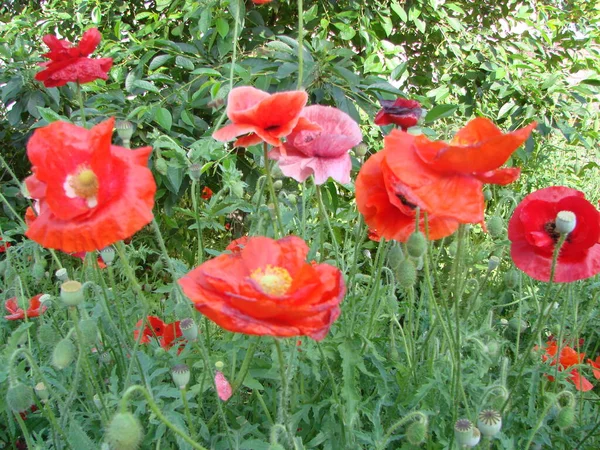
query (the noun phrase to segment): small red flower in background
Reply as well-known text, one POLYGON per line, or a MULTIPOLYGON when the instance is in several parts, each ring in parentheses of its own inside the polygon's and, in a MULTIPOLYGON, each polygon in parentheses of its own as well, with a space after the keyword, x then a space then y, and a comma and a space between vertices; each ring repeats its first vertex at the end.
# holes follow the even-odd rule
POLYGON ((596 379, 600 379, 600 356, 597 356, 595 360, 589 359, 587 361, 592 367, 593 374, 596 379))
MULTIPOLYGON (((373 155, 367 160, 360 170, 355 182, 356 201, 359 212, 364 216, 365 222, 369 227, 369 239, 379 241, 381 237, 405 242, 414 230, 416 221, 415 214, 416 205, 410 203, 404 196, 400 185, 390 172, 385 166, 385 160, 388 150, 384 150, 373 155), (388 177, 383 176, 387 171, 388 177)), ((428 216, 429 237, 433 240, 448 236, 455 232, 459 224, 455 219, 440 218, 433 213, 428 216)), ((421 212, 420 223, 420 230, 424 231, 424 217, 421 212)))
MULTIPOLYGON (((180 328, 180 321, 175 322, 168 324, 164 323, 162 320, 155 316, 148 316, 140 343, 150 343, 152 338, 157 338, 160 346, 168 350, 176 339, 182 336, 182 332, 180 328)), ((137 341, 143 320, 139 320, 136 324, 136 328, 134 332, 134 337, 137 341)))
POLYGON ((232 123, 220 129, 213 133, 213 138, 219 141, 228 142, 239 136, 245 135, 235 141, 234 146, 246 147, 258 144, 263 141, 274 146, 280 145, 280 139, 290 134, 298 122, 300 114, 308 99, 308 95, 303 91, 290 91, 271 94, 255 88, 247 86, 234 88, 228 95, 227 114, 232 123))
POLYGON ((539 190, 525 197, 515 210, 508 224, 508 237, 511 242, 511 256, 516 266, 534 279, 549 282, 554 248, 560 236, 555 229, 555 219, 559 211, 572 211, 576 218, 576 227, 567 237, 560 251, 553 281, 561 283, 585 279, 600 273, 600 212, 587 200, 582 192, 567 187, 555 186, 539 190))
POLYGON ((19 307, 16 297, 11 298, 5 301, 5 306, 6 310, 11 314, 3 316, 8 320, 17 320, 24 319, 26 315, 28 318, 37 317, 44 312, 48 308, 45 306, 41 306, 39 299, 44 294, 39 294, 29 299, 29 305, 26 311, 19 307))
POLYGON ((201 198, 205 200, 209 200, 213 195, 213 191, 208 187, 204 187, 202 190, 201 194, 201 198))
POLYGON ((324 184, 329 177, 343 184, 350 183, 351 160, 348 151, 362 141, 362 134, 358 125, 349 115, 333 107, 314 105, 303 109, 298 123, 294 130, 286 138, 286 142, 279 147, 273 148, 269 153, 269 158, 277 160, 283 174, 301 183, 313 173, 316 184, 324 184))
POLYGON ((39 215, 31 217, 26 236, 45 247, 58 249, 67 253, 99 250, 115 242, 131 236, 152 220, 152 211, 156 186, 151 172, 146 165, 152 148, 148 147, 132 150, 110 144, 115 119, 111 118, 89 130, 64 122, 55 122, 36 130, 27 145, 27 152, 32 165, 32 175, 26 179, 26 185, 32 198, 38 201, 39 215))
POLYGON ((292 235, 276 241, 265 237, 251 237, 243 248, 232 253, 225 253, 204 263, 179 280, 184 292, 192 301, 200 312, 226 330, 248 334, 286 337, 306 335, 316 340, 323 339, 340 313, 339 305, 345 293, 345 284, 340 270, 327 264, 312 264, 305 262, 309 249, 303 240, 292 235))
POLYGON ((227 401, 232 395, 232 388, 230 384, 222 372, 216 370, 215 378, 215 382, 217 391, 219 398, 223 401, 227 401))
POLYGON ((232 252, 238 252, 242 250, 247 244, 249 239, 251 239, 247 236, 243 236, 239 238, 232 241, 226 248, 226 250, 228 250, 232 252))
POLYGON ((273 0, 252 0, 254 4, 258 4, 259 5, 269 3, 273 0))
POLYGON ((11 248, 11 243, 7 242, 6 243, 2 243, 3 239, 4 238, 0 237, 0 253, 4 253, 10 246, 11 248))
MULTIPOLYGON (((81 261, 85 261, 85 258, 87 254, 87 252, 74 252, 76 253, 71 253, 70 256, 72 256, 81 260, 81 261)), ((97 263, 99 268, 103 269, 107 267, 106 265, 100 256, 98 256, 97 259, 97 263)))
POLYGON ((66 40, 62 40, 53 35, 44 35, 43 40, 51 51, 42 55, 51 60, 40 64, 46 69, 36 74, 35 79, 42 82, 47 88, 62 86, 69 82, 87 83, 99 79, 106 80, 113 62, 112 58, 93 59, 88 57, 94 51, 101 41, 101 33, 95 28, 91 28, 84 33, 78 45, 74 46, 66 40))
MULTIPOLYGON (((562 371, 580 363, 583 361, 585 354, 576 352, 575 350, 568 346, 562 347, 558 358, 559 366, 559 370, 562 371)), ((573 382, 576 389, 584 392, 592 389, 593 385, 584 377, 580 375, 577 369, 570 370, 569 380, 573 382)), ((557 362, 556 359, 556 355, 558 351, 558 345, 556 341, 549 341, 546 345, 546 349, 545 354, 541 356, 543 361, 551 360, 551 366, 555 366, 557 362)), ((554 381, 554 377, 548 375, 549 381, 554 381)))
POLYGON ((422 114, 422 111, 420 103, 416 101, 403 98, 399 98, 395 100, 379 100, 382 108, 377 114, 374 121, 376 125, 382 126, 392 124, 398 125, 401 129, 405 131, 409 128, 416 125, 422 114))

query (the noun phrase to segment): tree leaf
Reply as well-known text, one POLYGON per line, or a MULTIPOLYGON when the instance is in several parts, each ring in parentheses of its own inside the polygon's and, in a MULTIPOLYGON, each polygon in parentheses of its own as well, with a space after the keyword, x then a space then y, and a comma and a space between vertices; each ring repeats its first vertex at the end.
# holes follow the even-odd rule
POLYGON ((155 114, 154 119, 161 127, 168 131, 170 131, 172 124, 172 116, 170 111, 163 107, 160 107, 155 110, 155 114))

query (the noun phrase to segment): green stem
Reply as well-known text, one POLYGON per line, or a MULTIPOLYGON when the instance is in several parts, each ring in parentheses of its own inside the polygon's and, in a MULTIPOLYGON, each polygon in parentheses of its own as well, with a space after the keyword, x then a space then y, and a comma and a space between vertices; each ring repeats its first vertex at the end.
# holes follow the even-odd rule
POLYGON ((259 342, 257 337, 250 345, 247 350, 244 359, 232 386, 232 392, 235 393, 241 386, 248 372, 250 363, 252 360, 259 342))
POLYGON ((342 443, 341 448, 345 448, 347 440, 346 437, 346 426, 345 410, 337 391, 338 386, 331 368, 323 351, 320 343, 316 342, 317 347, 319 351, 323 363, 324 363, 330 382, 332 386, 332 391, 334 398, 335 402, 337 403, 341 421, 340 425, 342 430, 342 443))
POLYGON ((187 391, 185 387, 180 390, 181 395, 187 422, 188 422, 188 427, 194 440, 197 440, 198 435, 191 415, 187 398, 187 391))
POLYGON ((87 127, 84 102, 83 95, 80 83, 78 81, 76 84, 76 90, 79 104, 80 108, 81 115, 83 127, 87 127))
POLYGON ((169 428, 194 448, 200 450, 208 450, 199 444, 191 438, 184 432, 170 422, 163 414, 146 388, 140 385, 133 385, 126 390, 120 403, 120 409, 122 413, 127 412, 127 402, 129 397, 136 391, 141 391, 144 395, 151 409, 163 424, 169 428))
POLYGON ((279 368, 282 385, 279 399, 280 397, 277 419, 278 423, 283 423, 288 435, 289 442, 293 443, 293 436, 290 429, 289 417, 286 403, 288 387, 288 381, 285 368, 286 365, 281 346, 278 338, 274 338, 275 345, 279 363, 279 368))
POLYGON ((299 91, 302 87, 303 81, 303 39, 304 35, 303 24, 303 0, 298 0, 298 63, 298 77, 297 88, 299 91))
POLYGON ((387 443, 396 430, 406 423, 411 419, 415 417, 417 421, 423 421, 427 426, 428 420, 426 415, 419 411, 413 411, 405 416, 401 419, 396 422, 389 428, 380 444, 377 446, 377 450, 385 449, 387 443))
POLYGON ((339 267, 342 271, 346 271, 343 267, 343 262, 336 237, 333 229, 328 215, 324 205, 321 191, 321 187, 318 185, 313 176, 313 181, 315 185, 320 213, 323 220, 326 224, 329 232, 331 236, 332 243, 336 256, 336 261, 339 267))
POLYGON ((196 222, 196 227, 198 244, 197 257, 197 265, 202 264, 204 256, 203 237, 198 205, 197 192, 197 181, 193 179, 192 184, 192 201, 194 210, 194 214, 196 222))
POLYGON ((278 200, 274 188, 274 186, 270 168, 268 153, 268 147, 266 141, 263 145, 264 162, 268 185, 271 198, 273 202, 278 226, 278 232, 274 233, 279 237, 283 237, 285 233, 284 234, 284 230, 279 209, 278 200))

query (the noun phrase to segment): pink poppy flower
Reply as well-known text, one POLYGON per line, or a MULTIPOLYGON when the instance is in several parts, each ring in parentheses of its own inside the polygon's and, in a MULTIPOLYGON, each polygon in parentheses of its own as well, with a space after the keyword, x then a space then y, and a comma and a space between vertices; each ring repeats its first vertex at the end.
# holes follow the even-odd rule
POLYGON ((216 370, 215 381, 217 391, 219 398, 223 401, 227 401, 232 395, 232 388, 230 384, 222 372, 216 370))
POLYGON ((316 105, 307 107, 302 110, 298 124, 282 145, 273 149, 269 154, 270 158, 279 161, 280 168, 283 173, 299 182, 304 181, 309 175, 314 174, 316 184, 324 184, 329 177, 343 184, 350 183, 351 160, 348 151, 362 141, 362 134, 356 122, 345 113, 333 107, 316 105))

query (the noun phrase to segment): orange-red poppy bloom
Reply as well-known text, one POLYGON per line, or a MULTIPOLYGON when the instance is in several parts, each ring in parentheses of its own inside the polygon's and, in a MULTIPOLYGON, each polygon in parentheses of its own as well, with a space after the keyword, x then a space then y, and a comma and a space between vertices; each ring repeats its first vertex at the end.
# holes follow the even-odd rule
MULTIPOLYGON (((584 358, 585 354, 576 352, 574 349, 568 346, 562 347, 558 358, 559 368, 560 371, 567 370, 574 365, 581 364, 584 358)), ((574 383, 576 389, 582 391, 588 391, 594 387, 586 378, 581 375, 577 369, 574 369, 570 371, 569 380, 574 383)), ((556 341, 553 340, 548 342, 547 341, 545 354, 541 356, 543 361, 551 360, 551 366, 555 366, 557 364, 556 357, 558 350, 558 345, 556 341)), ((555 377, 548 375, 548 379, 553 381, 555 377)))
POLYGON ((252 0, 254 4, 258 4, 259 5, 269 3, 273 0, 252 0))
MULTIPOLYGON (((81 261, 85 261, 86 256, 88 252, 74 252, 76 253, 71 253, 70 256, 72 256, 81 260, 81 261)), ((97 263, 99 268, 103 269, 107 267, 102 258, 103 257, 98 256, 97 259, 97 263)))
MULTIPOLYGON (((369 238, 378 241, 381 237, 405 242, 415 229, 416 219, 416 205, 409 202, 405 196, 403 187, 386 165, 387 156, 394 151, 386 149, 371 156, 365 163, 360 170, 355 183, 356 201, 359 212, 364 216, 365 222, 370 227, 369 238)), ((457 229, 459 224, 455 219, 441 218, 432 213, 428 217, 429 237, 433 240, 442 238, 451 234, 457 229)), ((424 214, 420 215, 420 229, 424 232, 424 214)), ((386 147, 388 138, 395 139, 394 135, 388 135, 386 139, 386 147)))
POLYGON ((213 195, 213 191, 208 187, 204 187, 202 190, 201 194, 201 198, 205 200, 209 200, 212 196, 213 195))
POLYGON ((0 237, 0 253, 2 253, 6 252, 6 248, 7 250, 11 245, 11 243, 7 242, 6 243, 2 242, 4 238, 0 237))
MULTIPOLYGON (((182 332, 180 328, 180 321, 175 322, 168 324, 164 323, 161 319, 155 316, 148 316, 140 343, 150 343, 152 338, 156 338, 161 346, 162 347, 168 350, 176 339, 182 336, 182 332)), ((136 324, 136 328, 134 332, 134 339, 138 339, 143 320, 139 320, 136 324)))
POLYGON ((475 118, 459 131, 451 142, 431 141, 423 135, 415 136, 395 129, 385 138, 386 166, 397 181, 397 190, 409 203, 437 216, 455 220, 461 223, 481 223, 484 219, 484 200, 482 191, 483 183, 488 183, 504 185, 516 181, 521 171, 517 168, 509 168, 499 169, 519 146, 528 138, 536 123, 510 133, 504 134, 490 120, 483 118, 475 118))
POLYGON ((18 303, 16 297, 11 298, 5 301, 5 306, 6 310, 11 314, 4 316, 8 320, 15 320, 24 319, 26 315, 28 318, 37 317, 44 312, 47 308, 46 306, 42 306, 39 299, 44 294, 39 294, 29 299, 29 305, 26 311, 21 308, 18 303))
POLYGON ((593 374, 596 379, 600 379, 600 356, 597 356, 595 360, 589 359, 587 360, 588 362, 592 367, 593 374))
POLYGON ((247 236, 243 236, 241 237, 236 239, 232 241, 227 245, 226 250, 228 250, 232 252, 238 252, 242 250, 247 244, 249 239, 251 239, 247 236))
POLYGON ((180 285, 199 311, 220 326, 230 331, 256 335, 267 335, 285 337, 306 335, 316 340, 322 340, 340 313, 339 305, 345 293, 345 284, 340 270, 327 264, 307 263, 308 246, 301 238, 289 236, 277 241, 266 237, 249 238, 244 247, 231 253, 226 253, 204 263, 179 280, 180 285))
POLYGON ((28 156, 32 164, 33 175, 26 179, 26 184, 31 197, 37 200, 38 216, 30 219, 26 236, 47 248, 55 248, 68 253, 99 250, 115 242, 129 237, 151 221, 156 187, 152 174, 146 165, 152 147, 146 147, 135 150, 111 145, 111 138, 114 122, 112 118, 88 130, 65 122, 56 122, 36 130, 27 145, 28 156))
POLYGON ((552 186, 534 192, 525 197, 515 210, 508 224, 508 237, 511 242, 511 256, 516 266, 533 278, 542 281, 549 282, 554 249, 560 236, 555 223, 558 212, 569 211, 575 215, 575 227, 568 235, 560 251, 553 281, 563 283, 589 278, 600 273, 600 213, 595 206, 586 200, 584 194, 577 190, 561 186, 552 186))
POLYGON ((395 100, 379 100, 382 108, 377 114, 374 121, 376 125, 385 126, 383 125, 395 124, 405 131, 409 128, 416 125, 422 114, 422 111, 420 103, 416 101, 403 98, 398 98, 395 100))
POLYGON ((50 50, 42 56, 51 60, 41 64, 46 69, 36 74, 35 80, 42 81, 47 88, 62 86, 69 82, 87 83, 99 79, 106 80, 113 62, 112 58, 93 59, 88 57, 100 43, 102 34, 95 28, 91 28, 84 33, 78 45, 74 46, 66 40, 62 40, 53 35, 47 35, 42 38, 50 50))
POLYGON ((213 138, 220 141, 226 142, 242 136, 235 141, 234 145, 244 147, 255 145, 263 141, 274 146, 280 145, 280 139, 290 134, 298 122, 300 114, 308 99, 306 92, 302 91, 290 91, 271 94, 255 88, 247 86, 235 88, 228 94, 227 114, 232 123, 220 129, 213 133, 213 138))

